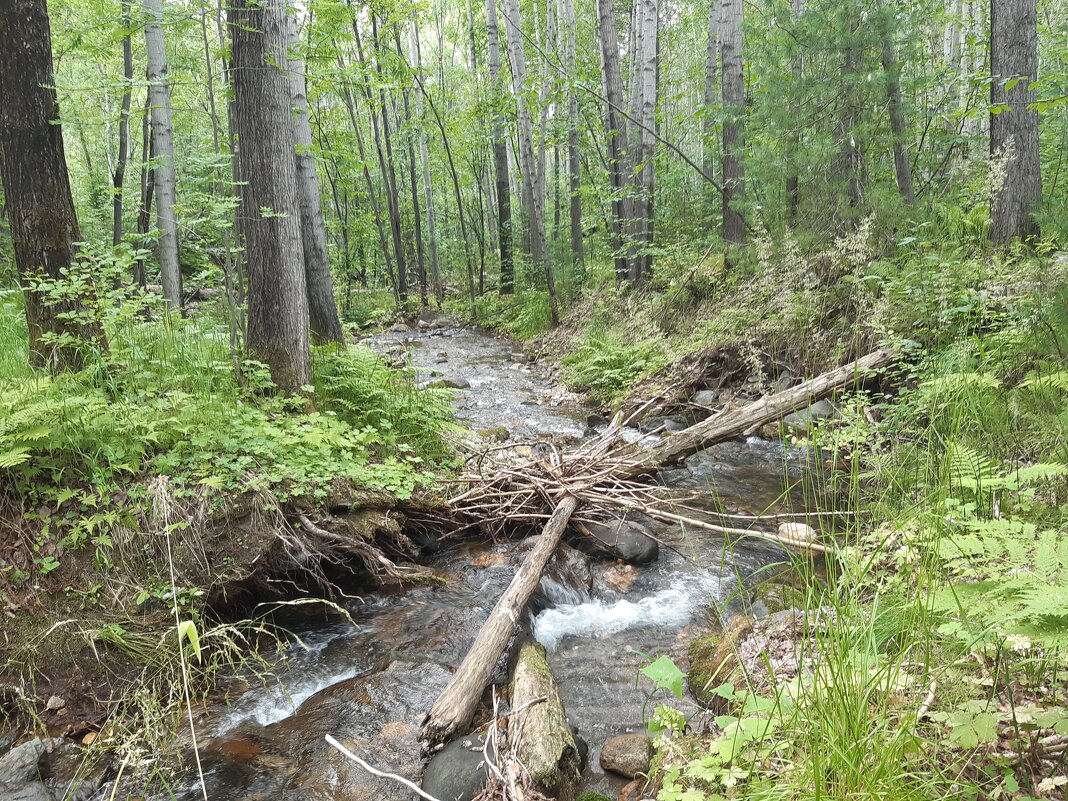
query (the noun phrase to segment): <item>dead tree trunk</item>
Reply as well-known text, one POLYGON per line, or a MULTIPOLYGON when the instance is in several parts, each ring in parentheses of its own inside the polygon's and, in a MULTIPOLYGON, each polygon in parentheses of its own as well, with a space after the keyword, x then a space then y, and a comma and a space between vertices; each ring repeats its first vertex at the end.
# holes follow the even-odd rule
POLYGON ((543 537, 531 551, 498 601, 448 685, 435 702, 422 727, 421 739, 434 743, 444 742, 453 734, 466 729, 495 666, 508 642, 531 596, 538 585, 545 565, 554 552, 571 517, 579 503, 573 496, 564 496, 558 502, 543 530, 543 537))

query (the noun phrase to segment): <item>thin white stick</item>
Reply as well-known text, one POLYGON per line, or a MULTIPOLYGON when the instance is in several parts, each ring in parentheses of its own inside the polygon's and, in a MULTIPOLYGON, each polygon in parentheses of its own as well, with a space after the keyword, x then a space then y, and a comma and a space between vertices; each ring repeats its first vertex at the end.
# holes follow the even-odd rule
POLYGON ((336 749, 349 759, 357 764, 366 771, 377 777, 393 780, 402 784, 428 801, 440 801, 437 798, 425 792, 411 781, 398 775, 377 770, 346 748, 331 735, 327 734, 325 738, 326 742, 336 749))

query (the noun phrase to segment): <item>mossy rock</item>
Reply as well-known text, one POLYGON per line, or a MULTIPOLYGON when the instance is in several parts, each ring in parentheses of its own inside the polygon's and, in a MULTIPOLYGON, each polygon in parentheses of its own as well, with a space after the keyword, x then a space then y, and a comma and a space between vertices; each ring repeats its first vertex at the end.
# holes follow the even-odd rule
POLYGON ((580 794, 576 799, 576 801, 614 801, 610 797, 598 792, 587 791, 580 794))
POLYGON ((747 616, 739 615, 732 619, 723 631, 698 638, 691 643, 689 653, 689 669, 687 678, 691 691, 700 704, 707 707, 719 707, 723 699, 712 691, 724 683, 738 683, 743 677, 742 669, 737 659, 738 644, 753 630, 753 620, 747 616))

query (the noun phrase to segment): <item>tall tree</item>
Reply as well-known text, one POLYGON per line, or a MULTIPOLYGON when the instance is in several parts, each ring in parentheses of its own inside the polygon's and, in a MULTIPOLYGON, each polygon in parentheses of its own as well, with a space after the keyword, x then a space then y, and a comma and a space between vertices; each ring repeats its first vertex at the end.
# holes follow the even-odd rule
MULTIPOLYGON (((795 100, 790 104, 795 111, 792 131, 790 135, 788 151, 788 167, 786 181, 787 203, 788 203, 787 218, 792 225, 796 222, 800 201, 799 167, 798 160, 801 138, 801 125, 798 119, 799 103, 795 100)), ((804 61, 799 40, 795 39, 793 45, 796 49, 791 62, 792 86, 799 88, 803 77, 804 61)), ((805 0, 791 0, 791 19, 795 25, 800 21, 805 11, 805 0)))
POLYGON ((330 265, 317 171, 313 151, 312 134, 308 112, 307 90, 303 64, 298 55, 300 41, 295 14, 290 14, 288 22, 289 54, 288 65, 296 157, 297 177, 299 189, 301 234, 311 333, 317 343, 343 341, 342 328, 338 314, 330 265))
POLYGON ((745 196, 744 143, 743 125, 745 113, 745 100, 743 48, 743 0, 722 0, 722 43, 721 47, 722 61, 721 79, 723 112, 722 191, 723 237, 729 254, 730 246, 744 243, 746 236, 746 223, 743 205, 745 196))
POLYGON ((249 356, 266 364, 277 387, 288 393, 296 393, 311 381, 308 308, 302 247, 300 207, 290 89, 287 68, 288 16, 285 0, 234 0, 229 17, 232 40, 232 74, 235 130, 242 177, 240 215, 248 268, 248 302, 247 347, 249 356))
POLYGON ((625 249, 624 230, 628 216, 625 203, 627 165, 625 159, 626 132, 623 122, 623 94, 619 60, 619 49, 615 11, 612 0, 597 0, 598 14, 598 36, 600 41, 604 79, 606 107, 605 118, 608 149, 607 166, 609 175, 612 201, 612 226, 611 237, 617 282, 629 279, 629 265, 625 249))
MULTIPOLYGON (((882 0, 877 0, 876 10, 879 28, 880 52, 886 85, 887 102, 896 180, 902 198, 907 205, 912 206, 915 202, 911 164, 907 148, 907 134, 900 82, 901 65, 897 56, 893 38, 894 34, 890 10, 886 8, 882 0)), ((957 30, 957 59, 959 62, 959 25, 957 30)), ((959 0, 955 1, 959 9, 959 0)))
POLYGON ((75 258, 75 243, 81 239, 70 187, 54 79, 50 30, 46 0, 5 0, 0 9, 0 127, 0 173, 18 273, 24 292, 30 364, 55 370, 80 368, 84 362, 86 344, 107 345, 102 331, 96 319, 83 314, 85 298, 54 299, 37 289, 38 280, 61 280, 75 258))
MULTIPOLYGON (((427 221, 427 233, 431 272, 431 279, 436 303, 439 309, 444 299, 439 260, 436 217, 435 213, 430 164, 426 133, 423 126, 424 106, 422 92, 418 90, 415 94, 416 117, 418 124, 417 137, 418 135, 424 199, 427 221)), ((417 24, 413 22, 409 29, 410 46, 414 56, 414 66, 417 80, 421 81, 423 71, 421 49, 417 24)))
POLYGON ((1030 106, 1036 100, 1032 85, 1038 77, 1036 0, 991 0, 990 11, 991 33, 990 43, 991 91, 990 148, 993 158, 1008 158, 1002 185, 994 188, 995 194, 991 199, 991 238, 998 243, 1006 243, 1017 238, 1030 238, 1039 236, 1039 228, 1032 212, 1042 196, 1038 131, 1038 113, 1030 106))
MULTIPOLYGON (((500 257, 500 294, 512 294, 514 287, 514 272, 512 248, 512 230, 507 127, 503 112, 498 105, 493 112, 492 132, 493 136, 493 157, 497 189, 496 193, 498 224, 498 238, 500 257)), ((496 0, 485 0, 488 45, 487 56, 490 79, 490 97, 498 97, 502 91, 499 29, 496 0)))
POLYGON ((123 89, 120 112, 118 135, 118 147, 113 174, 113 227, 112 240, 114 245, 118 245, 122 240, 123 232, 123 190, 130 146, 129 130, 132 95, 133 65, 133 55, 131 21, 131 0, 122 0, 123 52, 123 89))
POLYGON ((561 27, 564 35, 564 63, 567 73, 568 171, 570 235, 572 262, 574 266, 581 268, 584 260, 582 222, 582 201, 580 190, 579 114, 577 91, 575 84, 578 79, 576 52, 576 24, 573 0, 561 0, 563 18, 561 27))
POLYGON ((159 240, 158 252, 164 297, 172 309, 180 309, 182 304, 182 285, 179 260, 177 219, 176 214, 176 175, 174 155, 173 129, 168 66, 163 26, 164 17, 162 0, 143 0, 146 14, 145 32, 148 90, 151 106, 151 124, 153 167, 153 180, 159 240))
MULTIPOLYGON (((721 38, 720 33, 720 0, 708 0, 708 17, 702 117, 702 138, 703 170, 707 176, 714 177, 715 173, 716 150, 715 146, 716 126, 717 75, 720 57, 721 38)), ((709 219, 714 215, 715 197, 711 183, 708 183, 709 219)))
POLYGON ((536 269, 543 270, 549 297, 551 323, 556 326, 560 321, 552 267, 547 248, 544 226, 544 198, 533 146, 532 121, 526 93, 526 67, 521 14, 518 0, 503 0, 506 33, 513 76, 513 90, 516 98, 519 133, 519 151, 522 170, 522 189, 528 216, 532 260, 536 269))
MULTIPOLYGON (((407 144, 409 183, 413 217, 413 231, 416 249, 416 263, 419 282, 420 304, 424 309, 427 305, 427 278, 422 216, 420 204, 415 153, 415 134, 411 112, 410 91, 410 81, 406 81, 402 87, 402 100, 403 104, 405 137, 407 144)), ((401 45, 399 26, 394 26, 395 47, 398 58, 406 64, 411 65, 401 45)))
POLYGON ((655 198, 655 168, 656 160, 655 147, 656 113, 658 97, 658 41, 659 13, 658 0, 641 0, 642 13, 640 42, 641 84, 640 131, 641 159, 636 177, 641 189, 637 194, 642 204, 640 220, 643 249, 638 259, 630 265, 632 281, 639 284, 650 277, 653 265, 652 247, 654 242, 655 198))

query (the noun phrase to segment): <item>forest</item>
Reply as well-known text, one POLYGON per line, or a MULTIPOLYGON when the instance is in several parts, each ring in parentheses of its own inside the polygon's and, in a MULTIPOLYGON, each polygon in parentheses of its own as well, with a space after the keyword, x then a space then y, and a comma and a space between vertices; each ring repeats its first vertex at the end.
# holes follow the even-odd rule
POLYGON ((1068 5, 1054 0, 472 0, 0 0, 0 801, 411 801, 792 801, 796 799, 1064 799, 1068 789, 1068 5))

